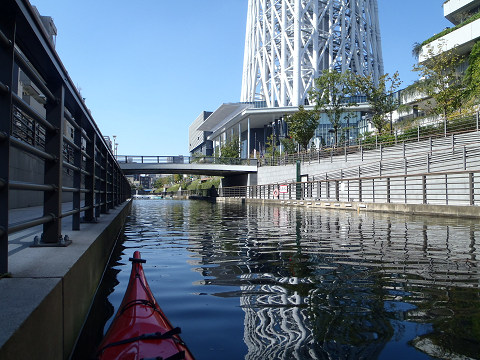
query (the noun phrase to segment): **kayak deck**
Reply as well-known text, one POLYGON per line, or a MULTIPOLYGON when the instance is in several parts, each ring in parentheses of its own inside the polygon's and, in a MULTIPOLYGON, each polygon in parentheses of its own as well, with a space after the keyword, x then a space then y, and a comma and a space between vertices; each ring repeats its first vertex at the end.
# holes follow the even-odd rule
POLYGON ((189 360, 194 358, 180 337, 180 329, 173 327, 157 303, 149 287, 144 273, 142 264, 146 261, 141 259, 139 251, 135 251, 132 261, 132 268, 128 286, 121 304, 107 333, 99 346, 97 353, 98 359, 141 359, 146 360, 151 359, 178 360, 182 359, 189 360))

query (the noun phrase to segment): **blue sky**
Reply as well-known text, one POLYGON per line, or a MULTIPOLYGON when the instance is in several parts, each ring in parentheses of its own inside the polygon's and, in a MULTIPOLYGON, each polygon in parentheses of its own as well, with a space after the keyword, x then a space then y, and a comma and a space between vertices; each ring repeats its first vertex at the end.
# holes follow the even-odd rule
MULTIPOLYGON (((114 0, 30 0, 42 14, 52 16, 58 29, 56 48, 71 78, 80 90, 104 136, 117 136, 119 155, 188 155, 188 127, 203 110, 214 111, 223 103, 240 101, 247 5, 248 0, 140 0, 134 1, 114 0)), ((451 24, 443 16, 442 0, 378 0, 385 72, 392 73, 398 70, 405 87, 417 78, 411 71, 414 61, 411 52, 414 43, 423 41, 451 24)))

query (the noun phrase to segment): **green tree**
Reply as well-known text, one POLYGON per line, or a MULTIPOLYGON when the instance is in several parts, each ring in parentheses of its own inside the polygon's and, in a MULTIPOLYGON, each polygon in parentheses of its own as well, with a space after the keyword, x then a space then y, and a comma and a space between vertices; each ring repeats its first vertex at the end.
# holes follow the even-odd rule
POLYGON ((418 72, 421 79, 415 83, 415 89, 430 98, 424 102, 425 106, 424 108, 427 112, 443 116, 446 122, 447 116, 461 107, 464 94, 464 89, 460 72, 457 70, 463 59, 454 49, 447 51, 443 51, 443 44, 440 43, 436 52, 432 46, 427 46, 426 50, 427 52, 426 60, 414 67, 414 71, 418 72))
POLYGON ((471 104, 478 104, 480 99, 480 41, 477 41, 473 47, 469 56, 468 61, 469 64, 465 74, 464 80, 465 90, 465 94, 467 102, 471 104))
POLYGON ((163 189, 163 188, 167 182, 167 178, 165 177, 161 177, 157 179, 154 184, 154 188, 159 189, 163 189))
POLYGON ((276 138, 274 134, 270 134, 272 135, 268 136, 267 140, 265 153, 266 157, 272 157, 279 156, 280 154, 278 150, 277 142, 276 138))
POLYGON ((174 177, 174 183, 180 183, 183 179, 183 175, 181 174, 174 174, 173 179, 174 177))
POLYGON ((238 138, 236 138, 229 141, 221 147, 220 152, 221 153, 220 158, 238 158, 240 157, 239 150, 239 142, 238 138))
POLYGON ((348 71, 342 73, 334 70, 324 70, 321 76, 315 79, 315 86, 310 92, 311 99, 315 104, 315 110, 325 112, 332 126, 335 137, 335 144, 337 144, 339 130, 341 126, 341 120, 346 119, 352 115, 347 108, 358 105, 353 101, 351 97, 357 93, 356 82, 352 73, 348 71))
POLYGON ((191 160, 193 163, 197 163, 202 162, 206 155, 205 155, 200 152, 196 152, 192 155, 191 160))
POLYGON ((299 110, 296 112, 286 117, 286 121, 288 126, 288 131, 291 137, 297 142, 298 142, 303 149, 307 150, 308 145, 313 136, 318 125, 319 120, 318 113, 314 111, 305 110, 303 106, 299 106, 299 110))
MULTIPOLYGON (((394 95, 401 83, 398 72, 396 72, 391 76, 387 73, 380 77, 377 85, 371 75, 355 75, 358 91, 362 94, 366 96, 367 101, 371 106, 371 115, 370 122, 376 129, 378 134, 382 134, 387 127, 393 111, 398 108, 399 102, 397 98, 394 95), (387 115, 390 115, 388 119, 387 115)), ((392 130, 391 125, 389 130, 392 130)))
POLYGON ((287 136, 287 137, 280 139, 280 141, 283 146, 284 151, 289 154, 292 154, 296 152, 297 148, 297 146, 295 142, 292 138, 287 136))

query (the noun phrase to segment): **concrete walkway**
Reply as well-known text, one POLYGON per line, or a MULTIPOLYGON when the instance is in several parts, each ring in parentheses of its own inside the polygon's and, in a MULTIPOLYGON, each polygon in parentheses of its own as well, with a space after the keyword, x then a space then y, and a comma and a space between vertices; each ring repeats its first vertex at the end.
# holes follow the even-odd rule
MULTIPOLYGON (((35 236, 41 236, 42 225, 10 235, 9 240, 9 271, 13 277, 0 279, 0 359, 64 359, 69 357, 88 310, 96 289, 117 237, 122 228, 130 207, 131 202, 126 202, 106 214, 102 214, 97 223, 81 223, 81 231, 71 231, 71 217, 62 220, 62 235, 68 235, 73 244, 66 247, 31 247, 35 236)), ((13 224, 22 220, 28 220, 42 216, 43 207, 34 207, 9 211, 9 223, 13 224)), ((65 209, 69 209, 69 204, 64 204, 65 209)))

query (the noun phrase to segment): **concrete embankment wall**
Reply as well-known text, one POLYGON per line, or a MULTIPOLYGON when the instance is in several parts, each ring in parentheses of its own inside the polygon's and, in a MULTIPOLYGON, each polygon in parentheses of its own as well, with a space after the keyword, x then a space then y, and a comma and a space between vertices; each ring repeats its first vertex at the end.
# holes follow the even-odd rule
POLYGON ((480 206, 474 206, 431 205, 415 204, 403 204, 381 203, 340 202, 304 200, 275 200, 248 198, 232 198, 218 197, 217 202, 234 203, 244 203, 267 204, 286 206, 294 206, 330 210, 344 210, 361 212, 366 211, 372 212, 393 213, 397 213, 409 215, 436 216, 445 217, 480 218, 480 206))
POLYGON ((81 225, 82 231, 71 231, 65 226, 62 230, 62 234, 68 234, 73 243, 67 247, 52 247, 32 248, 27 245, 18 247, 18 251, 11 251, 9 258, 9 267, 12 277, 0 279, 0 359, 68 359, 86 318, 97 288, 117 238, 123 228, 126 216, 130 213, 131 201, 128 201, 100 217, 97 223, 81 225))

